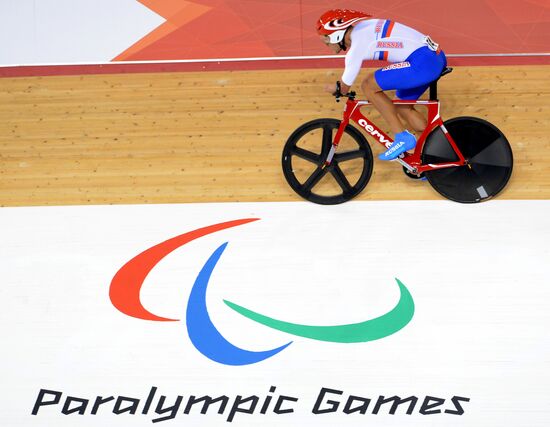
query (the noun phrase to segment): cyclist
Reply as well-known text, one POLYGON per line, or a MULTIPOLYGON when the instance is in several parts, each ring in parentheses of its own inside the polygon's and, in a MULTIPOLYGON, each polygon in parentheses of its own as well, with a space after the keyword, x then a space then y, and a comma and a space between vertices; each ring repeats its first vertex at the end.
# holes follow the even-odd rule
POLYGON ((446 55, 431 38, 409 27, 387 19, 371 19, 372 16, 362 12, 343 9, 334 9, 324 13, 317 22, 317 31, 324 43, 336 53, 346 50, 345 67, 341 80, 334 85, 327 86, 326 90, 334 94, 338 92, 346 94, 358 75, 364 60, 382 60, 392 63, 368 75, 361 84, 362 89, 368 99, 388 123, 395 135, 394 142, 387 151, 378 157, 382 160, 393 160, 406 151, 413 149, 416 145, 416 137, 406 129, 399 117, 404 118, 415 131, 423 131, 426 126, 426 119, 411 105, 394 105, 383 91, 396 90, 396 96, 403 100, 417 100, 428 87, 430 83, 438 78, 446 66, 446 55))

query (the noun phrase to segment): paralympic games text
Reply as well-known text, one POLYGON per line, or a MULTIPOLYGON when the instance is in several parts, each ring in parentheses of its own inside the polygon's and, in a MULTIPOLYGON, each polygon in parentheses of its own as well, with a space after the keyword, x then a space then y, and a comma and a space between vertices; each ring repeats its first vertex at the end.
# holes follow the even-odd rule
POLYGON ((179 413, 190 414, 195 406, 194 413, 225 415, 227 422, 233 422, 237 414, 246 414, 250 415, 271 413, 278 415, 292 414, 299 409, 299 402, 313 402, 311 413, 315 415, 334 413, 372 415, 393 415, 399 412, 409 415, 417 414, 422 415, 463 415, 465 412, 463 404, 470 401, 468 397, 453 396, 449 399, 428 395, 422 398, 413 395, 403 398, 396 396, 387 397, 382 395, 372 398, 350 394, 346 395, 344 391, 326 387, 322 387, 315 398, 301 398, 279 394, 275 394, 277 387, 271 386, 267 395, 263 397, 254 395, 248 396, 238 395, 232 398, 225 395, 215 397, 190 395, 184 402, 184 396, 178 395, 168 403, 168 397, 163 395, 157 396, 157 387, 152 387, 143 404, 142 399, 124 396, 97 396, 92 399, 67 395, 63 396, 63 392, 45 389, 40 389, 32 410, 32 415, 44 414, 56 407, 60 414, 95 415, 109 411, 116 415, 148 415, 149 411, 161 417, 151 418, 153 423, 174 419, 179 413))

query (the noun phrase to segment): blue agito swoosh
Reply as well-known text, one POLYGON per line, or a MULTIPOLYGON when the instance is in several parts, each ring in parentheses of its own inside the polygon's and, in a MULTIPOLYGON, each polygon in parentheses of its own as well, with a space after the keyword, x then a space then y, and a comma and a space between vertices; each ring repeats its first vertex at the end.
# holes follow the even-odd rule
POLYGON ((235 346, 225 339, 220 332, 216 329, 209 316, 206 304, 206 292, 211 274, 227 245, 227 241, 217 249, 210 257, 200 272, 193 286, 187 307, 186 318, 188 333, 190 339, 195 347, 206 357, 216 362, 228 365, 244 365, 256 363, 266 359, 280 352, 293 342, 290 342, 280 347, 270 350, 258 352, 245 350, 235 346))

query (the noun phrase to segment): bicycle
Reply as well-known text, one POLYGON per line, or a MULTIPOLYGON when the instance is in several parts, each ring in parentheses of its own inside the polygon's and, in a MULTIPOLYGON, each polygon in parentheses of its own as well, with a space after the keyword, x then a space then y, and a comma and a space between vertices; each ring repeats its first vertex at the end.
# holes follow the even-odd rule
MULTIPOLYGON (((408 177, 414 179, 426 179, 437 192, 446 198, 460 203, 475 203, 487 200, 498 194, 509 181, 513 166, 513 154, 509 143, 501 131, 491 123, 476 117, 459 117, 444 121, 440 116, 440 102, 437 96, 437 83, 440 78, 452 72, 452 68, 446 67, 436 81, 432 82, 429 89, 429 100, 406 101, 402 100, 392 100, 395 105, 419 105, 427 108, 427 126, 418 139, 416 147, 412 153, 406 152, 396 159, 408 177)), ((354 122, 373 139, 387 148, 392 144, 393 140, 359 111, 362 107, 372 105, 369 101, 357 100, 355 91, 347 94, 335 93, 337 103, 342 96, 347 98, 342 120, 327 118, 313 120, 298 127, 288 138, 282 153, 282 169, 288 184, 298 195, 311 202, 328 205, 346 202, 356 196, 364 189, 371 177, 373 166, 372 152, 366 138, 350 121, 354 122), (320 142, 317 132, 322 132, 320 142)))

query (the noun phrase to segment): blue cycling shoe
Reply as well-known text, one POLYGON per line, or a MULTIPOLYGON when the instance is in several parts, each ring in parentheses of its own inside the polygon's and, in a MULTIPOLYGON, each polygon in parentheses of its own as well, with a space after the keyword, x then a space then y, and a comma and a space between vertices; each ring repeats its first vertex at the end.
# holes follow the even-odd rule
POLYGON ((405 130, 406 131, 396 134, 394 142, 387 151, 379 155, 379 160, 393 160, 395 159, 405 152, 413 149, 416 145, 416 140, 415 136, 411 133, 409 131, 405 130))

